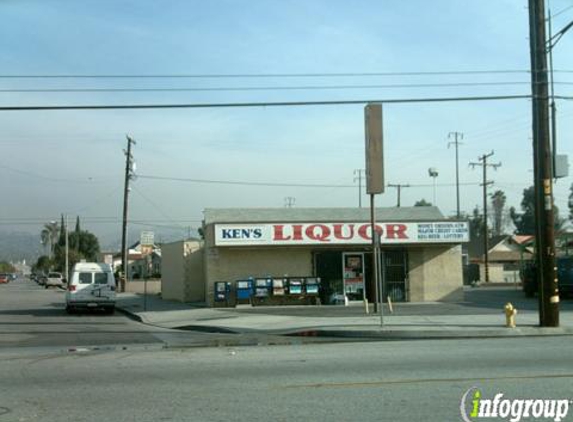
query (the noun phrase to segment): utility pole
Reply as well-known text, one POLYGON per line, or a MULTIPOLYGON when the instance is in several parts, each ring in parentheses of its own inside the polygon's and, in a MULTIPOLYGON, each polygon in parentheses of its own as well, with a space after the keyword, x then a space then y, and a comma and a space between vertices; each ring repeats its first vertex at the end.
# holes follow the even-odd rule
POLYGON ((354 182, 358 181, 358 188, 359 186, 358 193, 358 198, 359 208, 362 208, 362 180, 364 173, 364 169, 358 169, 354 170, 354 175, 358 175, 354 177, 354 182))
POLYGON ((400 207, 401 205, 401 188, 406 188, 411 186, 408 184, 389 184, 386 186, 396 188, 397 190, 397 207, 400 207))
POLYGON ((68 283, 69 283, 69 250, 68 229, 68 216, 66 213, 65 218, 65 278, 68 283))
POLYGON ((536 234, 536 249, 537 275, 539 290, 539 308, 540 326, 547 327, 559 327, 559 299, 558 284, 555 265, 555 244, 552 181, 552 154, 550 140, 549 110, 548 103, 549 91, 548 87, 547 44, 545 28, 545 17, 544 0, 529 0, 530 48, 531 58, 533 137, 535 208, 536 234))
POLYGON ((128 198, 130 189, 129 187, 129 183, 134 177, 134 166, 133 157, 131 151, 132 145, 137 144, 132 138, 126 135, 127 143, 127 148, 124 152, 126 157, 125 175, 124 194, 123 214, 122 231, 122 263, 123 277, 120 278, 120 289, 123 293, 125 291, 126 283, 128 276, 128 257, 127 234, 128 204, 128 198))
POLYGON ((296 199, 295 197, 291 197, 289 196, 284 198, 285 202, 285 207, 287 208, 291 208, 294 206, 296 199))
POLYGON ((458 146, 462 144, 458 139, 463 139, 463 133, 455 131, 448 134, 448 139, 454 138, 455 140, 452 142, 448 142, 448 149, 452 143, 455 147, 456 169, 456 215, 457 219, 460 219, 460 205, 459 182, 459 163, 458 150, 458 146))
POLYGON ((491 167, 495 170, 502 165, 501 163, 495 164, 488 163, 487 159, 495 154, 493 151, 488 154, 484 154, 478 158, 479 162, 480 163, 470 162, 470 166, 473 168, 480 165, 483 169, 483 181, 481 185, 483 186, 484 229, 483 230, 484 264, 484 274, 485 282, 489 283, 489 263, 488 244, 487 201, 487 186, 493 184, 493 181, 487 181, 487 167, 491 167))

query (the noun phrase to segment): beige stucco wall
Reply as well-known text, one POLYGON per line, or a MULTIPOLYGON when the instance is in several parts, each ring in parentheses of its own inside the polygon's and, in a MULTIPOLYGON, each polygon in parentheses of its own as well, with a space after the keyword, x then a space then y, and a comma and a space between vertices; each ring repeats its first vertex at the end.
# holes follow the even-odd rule
POLYGON ((162 245, 162 297, 165 299, 186 302, 205 302, 205 285, 203 271, 203 254, 201 242, 193 241, 180 241, 162 245))
MULTIPOLYGON (((504 277, 505 276, 503 267, 503 263, 491 263, 491 261, 488 265, 489 282, 494 283, 501 283, 505 282, 504 277)), ((480 281, 485 283, 485 264, 480 264, 479 268, 480 270, 480 281)))
POLYGON ((162 284, 161 280, 129 280, 126 284, 126 292, 133 293, 138 293, 142 294, 146 292, 148 295, 153 294, 157 294, 162 292, 162 284))
POLYGON ((259 248, 245 248, 236 247, 232 248, 210 248, 205 250, 205 267, 207 290, 207 303, 213 303, 214 291, 214 282, 219 281, 225 281, 232 282, 250 277, 257 277, 308 276, 312 275, 313 267, 311 250, 307 248, 286 248, 276 247, 263 249, 259 248))
POLYGON ((183 253, 183 241, 181 241, 162 245, 162 279, 163 283, 162 288, 162 296, 164 299, 173 300, 184 301, 184 267, 183 262, 184 258, 183 253))
POLYGON ((184 293, 185 302, 206 302, 206 288, 204 268, 204 249, 202 243, 196 242, 192 244, 186 244, 184 263, 185 280, 184 293))
POLYGON ((429 246, 422 248, 414 247, 408 249, 409 257, 409 267, 410 301, 414 302, 425 301, 448 301, 450 302, 463 300, 463 282, 462 267, 461 246, 429 246))

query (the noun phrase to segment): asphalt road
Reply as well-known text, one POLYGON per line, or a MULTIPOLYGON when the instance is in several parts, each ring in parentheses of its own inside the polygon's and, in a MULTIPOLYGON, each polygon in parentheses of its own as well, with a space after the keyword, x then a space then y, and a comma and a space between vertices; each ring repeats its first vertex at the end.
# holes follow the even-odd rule
POLYGON ((57 288, 46 289, 27 279, 20 278, 8 284, 0 285, 0 348, 7 347, 71 347, 91 345, 151 344, 161 342, 152 334, 158 330, 137 323, 118 312, 110 316, 102 313, 94 312, 79 315, 68 315, 65 311, 65 291, 57 288))
MULTIPOLYGON (((168 421, 433 421, 462 421, 460 406, 464 393, 473 387, 479 388, 483 399, 492 399, 498 392, 508 399, 572 399, 573 395, 573 362, 570 337, 549 338, 491 339, 456 341, 452 340, 364 343, 320 344, 287 347, 197 348, 177 350, 91 352, 84 353, 22 354, 0 353, 0 370, 3 388, 0 397, 0 421, 132 421, 145 422, 168 421)), ((573 408, 568 416, 562 420, 573 420, 573 408)), ((466 404, 464 412, 471 412, 471 404, 466 404)))
POLYGON ((27 279, 21 278, 8 284, 0 284, 0 351, 13 348, 42 348, 47 351, 64 351, 81 348, 119 349, 179 347, 216 346, 231 344, 251 345, 270 344, 299 344, 313 342, 334 341, 327 339, 299 339, 280 337, 256 333, 240 335, 166 329, 140 323, 117 311, 113 316, 94 311, 78 314, 68 315, 65 311, 65 291, 57 288, 46 289, 27 279))

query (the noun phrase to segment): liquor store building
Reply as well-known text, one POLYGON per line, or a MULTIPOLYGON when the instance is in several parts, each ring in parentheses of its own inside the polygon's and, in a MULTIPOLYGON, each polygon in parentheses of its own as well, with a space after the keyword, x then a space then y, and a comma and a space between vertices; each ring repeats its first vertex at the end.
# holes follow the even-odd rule
MULTIPOLYGON (((331 303, 337 298, 346 296, 350 300, 362 300, 375 301, 375 280, 373 269, 370 210, 366 208, 255 208, 251 209, 205 209, 204 214, 204 260, 203 271, 206 301, 210 305, 214 304, 216 282, 262 278, 320 277, 320 296, 323 303, 331 303)), ((437 207, 383 207, 376 210, 376 230, 380 235, 384 298, 390 297, 394 301, 459 301, 463 299, 462 249, 461 244, 469 240, 468 222, 445 219, 437 207)))

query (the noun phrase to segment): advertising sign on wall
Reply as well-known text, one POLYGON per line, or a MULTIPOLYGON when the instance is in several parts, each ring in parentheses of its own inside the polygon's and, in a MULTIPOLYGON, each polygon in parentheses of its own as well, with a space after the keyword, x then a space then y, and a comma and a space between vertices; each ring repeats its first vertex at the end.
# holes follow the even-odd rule
MULTIPOLYGON (((274 245, 279 246, 314 245, 350 245, 371 244, 371 223, 277 223, 255 224, 215 224, 215 246, 245 246, 274 245)), ((381 244, 443 243, 460 243, 469 241, 469 227, 467 222, 442 222, 410 222, 404 223, 396 222, 380 223, 376 224, 376 230, 380 235, 381 244)))

